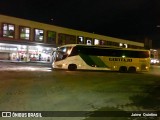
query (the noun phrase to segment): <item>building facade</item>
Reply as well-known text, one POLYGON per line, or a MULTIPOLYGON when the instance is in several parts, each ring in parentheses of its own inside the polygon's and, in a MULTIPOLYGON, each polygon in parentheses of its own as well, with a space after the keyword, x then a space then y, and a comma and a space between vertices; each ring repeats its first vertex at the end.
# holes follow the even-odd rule
POLYGON ((102 45, 115 46, 120 47, 133 48, 137 48, 139 49, 144 48, 144 43, 137 42, 116 38, 110 37, 102 35, 75 30, 48 24, 33 21, 14 17, 4 15, 0 15, 0 60, 5 60, 32 61, 49 61, 51 52, 56 49, 56 47, 61 45, 68 44, 83 44, 102 45))

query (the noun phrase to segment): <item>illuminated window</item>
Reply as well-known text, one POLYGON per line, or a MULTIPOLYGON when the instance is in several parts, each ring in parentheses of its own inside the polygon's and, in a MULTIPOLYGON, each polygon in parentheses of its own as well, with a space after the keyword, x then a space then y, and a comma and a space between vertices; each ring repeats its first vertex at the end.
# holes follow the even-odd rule
POLYGON ((42 42, 43 42, 44 38, 44 30, 39 29, 35 29, 35 41, 42 42))
POLYGON ((30 38, 30 28, 26 27, 20 26, 20 39, 27 40, 31 39, 30 38))
POLYGON ((86 37, 85 40, 86 44, 88 45, 92 45, 92 38, 86 37))
POLYGON ((97 39, 94 39, 94 45, 99 45, 100 43, 101 42, 97 39))
POLYGON ((15 26, 12 24, 8 24, 6 23, 2 25, 3 27, 3 34, 2 32, 3 36, 2 34, 3 37, 14 38, 15 34, 15 26))
POLYGON ((128 48, 128 45, 126 44, 124 44, 125 48, 128 48))
POLYGON ((52 31, 47 31, 47 42, 50 43, 56 43, 56 32, 52 31))
POLYGON ((119 43, 119 46, 122 47, 123 45, 123 43, 119 43))
POLYGON ((77 44, 84 44, 84 37, 82 36, 78 36, 77 40, 77 44))

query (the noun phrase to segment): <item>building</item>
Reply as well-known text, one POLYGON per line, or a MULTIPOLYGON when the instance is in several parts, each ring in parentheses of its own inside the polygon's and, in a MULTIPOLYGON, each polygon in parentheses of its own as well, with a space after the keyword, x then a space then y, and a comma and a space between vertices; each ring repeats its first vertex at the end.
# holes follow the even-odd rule
POLYGON ((160 50, 156 49, 150 49, 151 59, 151 64, 159 64, 159 63, 160 57, 159 59, 160 50))
POLYGON ((85 44, 102 45, 115 46, 131 48, 144 48, 144 43, 141 43, 122 39, 110 37, 102 35, 75 30, 57 26, 53 25, 46 24, 29 20, 22 19, 4 15, 0 15, 0 59, 15 60, 23 60, 28 61, 32 60, 49 61, 50 59, 50 53, 58 46, 66 44, 85 44))

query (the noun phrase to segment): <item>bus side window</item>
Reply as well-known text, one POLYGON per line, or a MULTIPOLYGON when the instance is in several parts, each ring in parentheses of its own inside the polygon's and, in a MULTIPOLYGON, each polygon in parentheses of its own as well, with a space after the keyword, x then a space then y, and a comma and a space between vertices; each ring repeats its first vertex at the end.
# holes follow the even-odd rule
POLYGON ((62 52, 58 51, 57 54, 57 58, 56 56, 57 60, 62 60, 63 56, 62 52))

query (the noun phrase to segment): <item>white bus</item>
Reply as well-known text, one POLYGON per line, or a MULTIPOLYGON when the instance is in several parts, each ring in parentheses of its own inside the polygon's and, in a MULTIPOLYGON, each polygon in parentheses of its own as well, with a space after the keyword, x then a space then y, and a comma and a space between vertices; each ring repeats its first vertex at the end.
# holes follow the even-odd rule
POLYGON ((53 55, 53 59, 52 68, 55 69, 59 69, 78 70, 108 70, 112 71, 129 72, 134 72, 149 71, 150 65, 150 51, 148 50, 136 49, 122 48, 116 47, 100 46, 96 45, 68 44, 69 45, 64 45, 57 48, 53 55))

